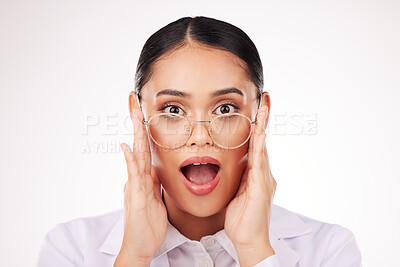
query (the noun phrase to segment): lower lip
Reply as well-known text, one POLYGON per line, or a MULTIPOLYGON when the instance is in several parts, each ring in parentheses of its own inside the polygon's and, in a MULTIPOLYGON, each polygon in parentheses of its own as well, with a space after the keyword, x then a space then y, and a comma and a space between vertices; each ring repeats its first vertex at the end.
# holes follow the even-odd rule
POLYGON ((208 183, 202 185, 198 185, 191 182, 187 179, 186 178, 181 171, 182 170, 179 171, 184 184, 189 191, 195 195, 199 196, 203 196, 208 194, 212 192, 216 187, 218 184, 220 179, 221 169, 220 167, 216 175, 213 180, 208 183))

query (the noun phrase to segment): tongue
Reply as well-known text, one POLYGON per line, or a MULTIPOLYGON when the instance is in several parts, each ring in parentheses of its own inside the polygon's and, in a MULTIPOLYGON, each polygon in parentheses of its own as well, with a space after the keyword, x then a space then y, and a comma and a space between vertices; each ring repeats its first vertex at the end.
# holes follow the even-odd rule
POLYGON ((200 185, 205 184, 213 180, 218 172, 219 166, 212 164, 205 164, 195 165, 191 164, 182 168, 182 172, 188 180, 195 184, 196 184, 200 185))

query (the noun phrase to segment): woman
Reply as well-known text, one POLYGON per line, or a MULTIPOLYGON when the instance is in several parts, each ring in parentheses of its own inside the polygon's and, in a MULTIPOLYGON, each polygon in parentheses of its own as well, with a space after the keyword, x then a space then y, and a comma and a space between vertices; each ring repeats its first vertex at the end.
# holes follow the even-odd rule
POLYGON ((271 172, 265 143, 270 107, 270 98, 268 92, 263 92, 263 71, 261 61, 255 45, 243 31, 229 23, 206 17, 185 17, 167 25, 152 35, 146 42, 140 55, 135 78, 135 91, 129 94, 129 107, 134 129, 134 141, 132 151, 127 144, 121 144, 126 161, 129 177, 124 189, 125 197, 125 208, 95 217, 81 218, 58 225, 47 234, 39 258, 39 266, 89 266, 103 267, 153 266, 259 266, 270 267, 319 266, 330 267, 361 266, 361 256, 354 237, 351 231, 338 225, 321 222, 284 209, 272 204, 276 188, 276 182, 271 172))

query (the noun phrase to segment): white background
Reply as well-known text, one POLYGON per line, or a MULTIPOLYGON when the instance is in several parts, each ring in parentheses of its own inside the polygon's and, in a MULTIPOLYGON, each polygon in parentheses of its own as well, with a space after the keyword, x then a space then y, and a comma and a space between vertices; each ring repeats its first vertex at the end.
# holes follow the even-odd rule
POLYGON ((164 25, 184 16, 204 15, 227 21, 243 29, 256 44, 264 64, 265 88, 271 94, 271 112, 267 138, 267 145, 273 174, 278 184, 274 202, 282 207, 322 221, 340 224, 354 233, 362 253, 364 266, 398 266, 400 232, 399 161, 399 132, 400 6, 398 1, 266 1, 259 2, 205 1, 165 1, 159 4, 149 1, 2 1, 0 5, 0 122, 1 128, 0 151, 0 201, 1 209, 0 234, 1 266, 34 266, 44 234, 58 223, 80 217, 97 215, 123 206, 123 186, 127 177, 125 161, 119 143, 132 141, 130 120, 124 121, 128 115, 128 94, 133 88, 133 78, 141 48, 149 36, 164 25), (86 135, 87 124, 92 125, 86 135))

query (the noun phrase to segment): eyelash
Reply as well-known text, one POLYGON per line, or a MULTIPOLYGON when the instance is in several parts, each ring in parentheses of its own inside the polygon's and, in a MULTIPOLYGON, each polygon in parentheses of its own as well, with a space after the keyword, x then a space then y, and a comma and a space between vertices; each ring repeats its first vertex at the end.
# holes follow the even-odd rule
MULTIPOLYGON (((162 111, 168 107, 174 106, 182 110, 183 110, 183 109, 176 105, 169 103, 167 103, 157 109, 157 111, 162 111)), ((241 109, 240 108, 240 107, 232 102, 228 102, 223 104, 222 104, 217 107, 218 108, 224 105, 230 105, 236 109, 236 111, 235 112, 241 109)))

